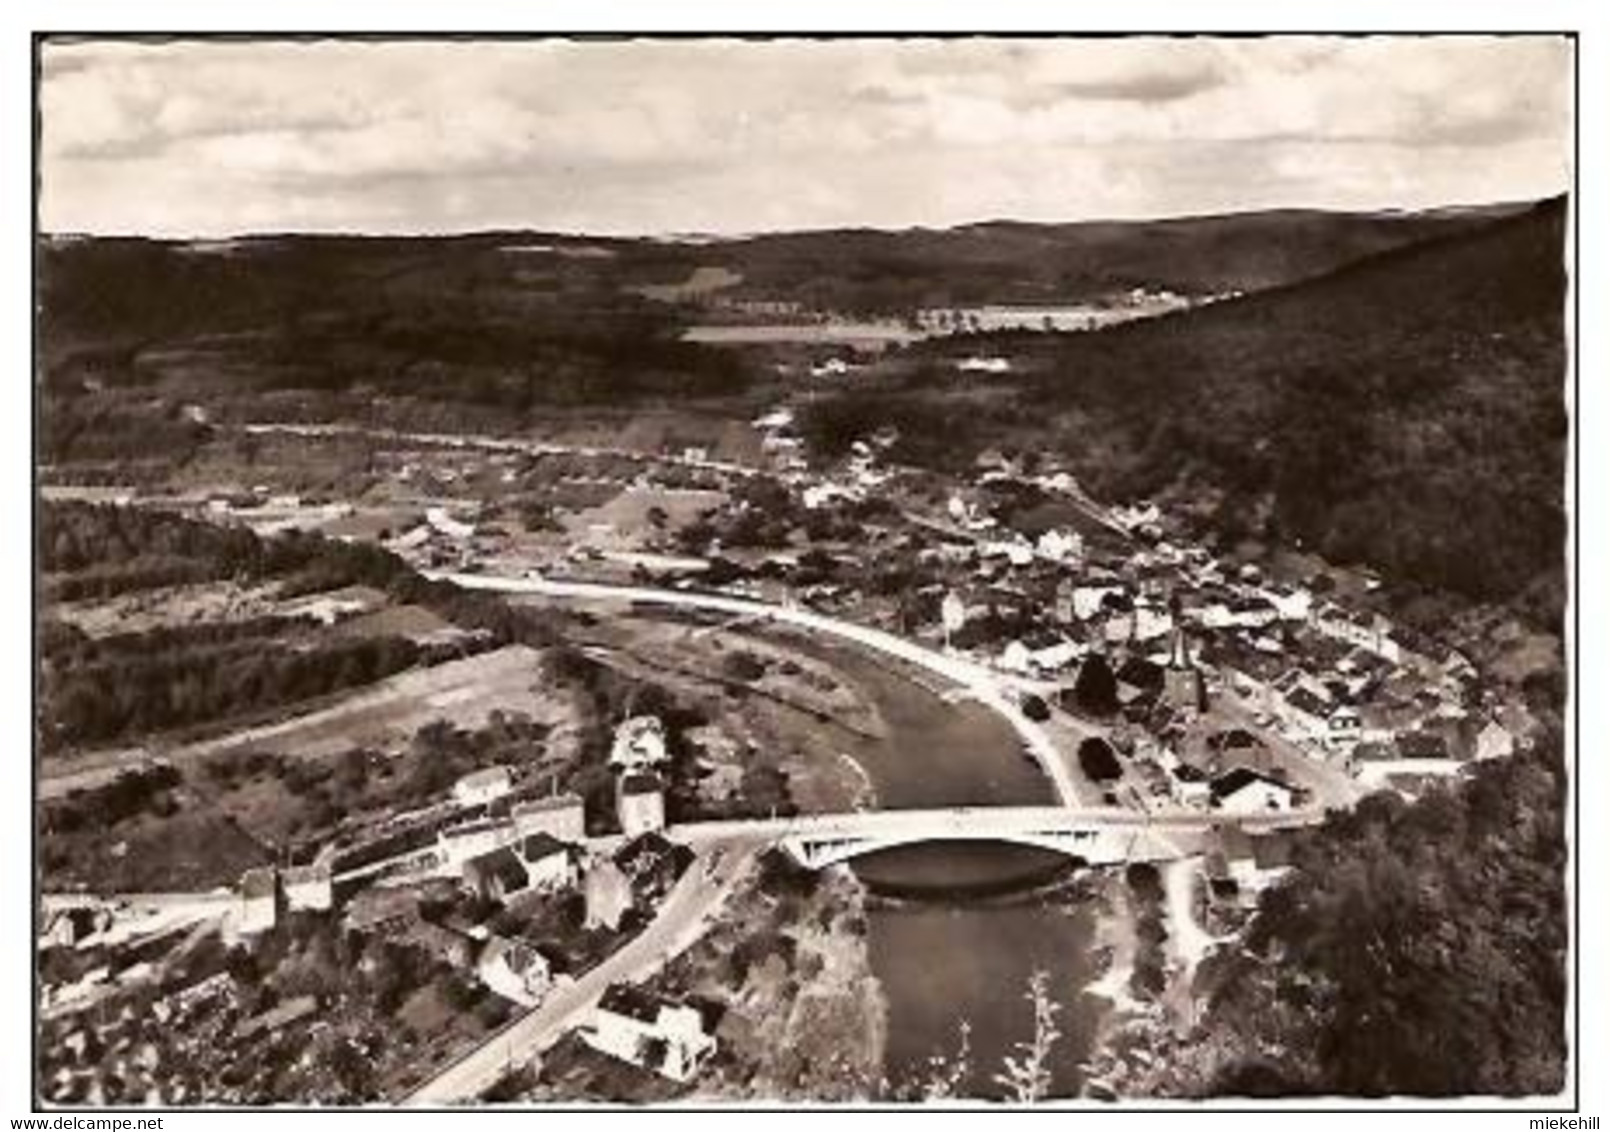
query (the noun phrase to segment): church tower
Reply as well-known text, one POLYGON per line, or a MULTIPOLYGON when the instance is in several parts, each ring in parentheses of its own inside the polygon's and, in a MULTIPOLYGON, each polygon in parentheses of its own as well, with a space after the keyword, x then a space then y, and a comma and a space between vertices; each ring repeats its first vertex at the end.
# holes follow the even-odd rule
POLYGON ((1176 614, 1172 637, 1169 662, 1164 673, 1163 699, 1172 707, 1189 715, 1201 714, 1207 710, 1208 702, 1204 677, 1192 659, 1183 625, 1176 614))

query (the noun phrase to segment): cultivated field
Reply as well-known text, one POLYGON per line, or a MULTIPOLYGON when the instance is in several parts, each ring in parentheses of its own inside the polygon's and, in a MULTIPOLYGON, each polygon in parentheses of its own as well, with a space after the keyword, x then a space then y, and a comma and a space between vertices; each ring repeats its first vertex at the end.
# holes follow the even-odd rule
POLYGON ((549 695, 542 676, 540 652, 517 645, 389 678, 328 708, 209 740, 166 749, 151 745, 90 754, 59 762, 60 773, 40 778, 40 796, 45 799, 108 782, 120 771, 144 765, 158 756, 179 767, 224 754, 264 751, 305 758, 329 757, 359 746, 382 752, 397 749, 425 724, 442 719, 466 730, 482 726, 492 711, 523 712, 536 722, 558 723, 569 711, 568 699, 549 695))

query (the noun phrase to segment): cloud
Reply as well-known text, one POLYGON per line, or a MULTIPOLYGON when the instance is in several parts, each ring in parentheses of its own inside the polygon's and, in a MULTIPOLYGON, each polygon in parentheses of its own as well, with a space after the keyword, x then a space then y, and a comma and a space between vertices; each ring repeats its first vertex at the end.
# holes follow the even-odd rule
POLYGON ((1556 193, 1569 181, 1569 46, 1558 38, 1404 38, 1140 39, 691 40, 422 42, 93 42, 46 44, 42 62, 42 218, 46 229, 206 234, 301 227, 420 231, 507 225, 621 231, 959 223, 986 215, 1046 219, 1197 212, 1281 204, 1366 207, 1421 205, 1556 193))

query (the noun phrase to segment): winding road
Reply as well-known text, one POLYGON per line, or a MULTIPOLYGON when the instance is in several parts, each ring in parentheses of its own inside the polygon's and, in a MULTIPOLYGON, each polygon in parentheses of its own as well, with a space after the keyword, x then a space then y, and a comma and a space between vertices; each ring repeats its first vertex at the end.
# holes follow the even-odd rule
POLYGON ((497 1082, 511 1067, 528 1062, 585 1019, 611 983, 641 980, 699 941, 754 857, 716 843, 701 846, 696 858, 664 900, 652 922, 616 952, 574 980, 556 985, 538 1006, 521 1015, 407 1095, 402 1104, 424 1106, 472 1101, 497 1082))
POLYGON ((425 576, 471 589, 576 601, 641 603, 703 610, 783 624, 850 642, 927 670, 961 686, 971 697, 998 714, 1017 733, 1029 754, 1042 766, 1063 805, 1080 806, 1088 803, 1068 762, 1043 726, 1027 718, 1017 702, 1021 694, 1045 689, 1042 683, 996 671, 971 660, 939 651, 889 632, 826 615, 801 607, 704 592, 546 578, 427 572, 425 576))

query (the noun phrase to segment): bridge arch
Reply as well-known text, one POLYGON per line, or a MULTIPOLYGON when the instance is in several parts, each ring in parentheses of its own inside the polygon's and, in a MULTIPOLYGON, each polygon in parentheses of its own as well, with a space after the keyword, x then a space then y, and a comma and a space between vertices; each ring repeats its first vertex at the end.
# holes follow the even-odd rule
POLYGON ((1086 865, 1108 865, 1140 860, 1155 860, 1178 856, 1178 851, 1134 830, 1048 828, 1044 829, 999 829, 974 832, 953 829, 894 831, 873 833, 839 832, 802 833, 782 838, 781 845, 795 861, 807 868, 820 869, 893 848, 921 843, 974 841, 1012 844, 1055 852, 1086 865))

